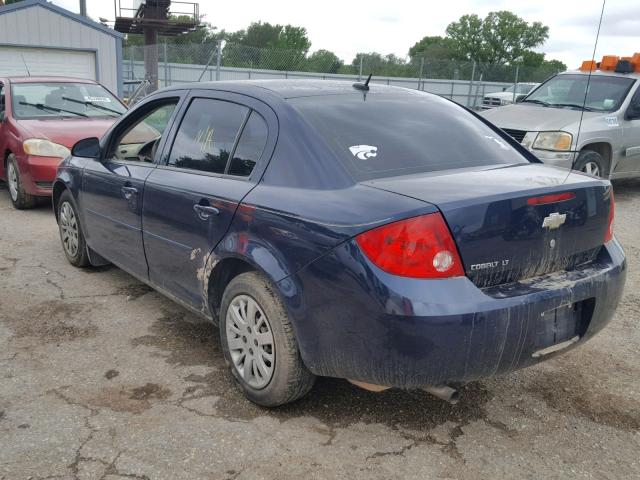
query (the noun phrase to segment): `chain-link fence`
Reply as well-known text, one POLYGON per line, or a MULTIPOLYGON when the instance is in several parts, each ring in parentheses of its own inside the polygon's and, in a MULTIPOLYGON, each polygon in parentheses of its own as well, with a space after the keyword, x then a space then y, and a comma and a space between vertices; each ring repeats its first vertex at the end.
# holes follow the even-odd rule
POLYGON ((517 82, 540 82, 557 72, 548 67, 535 68, 516 65, 496 65, 431 59, 423 57, 409 57, 403 58, 392 55, 384 56, 377 54, 358 54, 351 63, 346 63, 330 51, 321 50, 308 54, 297 51, 277 49, 261 49, 227 42, 220 44, 182 44, 166 43, 149 46, 130 45, 125 48, 124 59, 125 96, 132 97, 138 83, 146 79, 150 79, 150 85, 157 83, 158 87, 190 82, 222 80, 291 78, 339 79, 354 81, 363 79, 372 74, 372 83, 380 83, 418 89, 445 96, 470 107, 479 106, 486 94, 501 91, 517 82), (153 73, 157 69, 157 78, 153 78, 153 73))

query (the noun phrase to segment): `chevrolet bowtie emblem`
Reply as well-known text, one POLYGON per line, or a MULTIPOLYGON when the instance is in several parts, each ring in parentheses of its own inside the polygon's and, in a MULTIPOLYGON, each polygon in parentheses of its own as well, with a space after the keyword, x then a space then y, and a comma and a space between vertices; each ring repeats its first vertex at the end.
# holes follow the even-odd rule
POLYGON ((566 214, 553 213, 548 216, 544 218, 542 226, 543 228, 547 228, 551 230, 559 228, 563 224, 565 223, 566 219, 566 214))

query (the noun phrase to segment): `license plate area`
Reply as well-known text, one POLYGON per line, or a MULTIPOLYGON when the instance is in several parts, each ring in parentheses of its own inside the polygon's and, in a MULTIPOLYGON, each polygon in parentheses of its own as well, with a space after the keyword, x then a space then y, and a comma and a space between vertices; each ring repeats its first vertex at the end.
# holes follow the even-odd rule
POLYGON ((592 316, 595 304, 595 299, 588 299, 578 302, 564 304, 554 309, 543 312, 538 321, 536 327, 536 337, 535 346, 537 351, 541 350, 551 352, 570 345, 579 339, 586 331, 592 316), (558 345, 558 349, 548 348, 558 345))

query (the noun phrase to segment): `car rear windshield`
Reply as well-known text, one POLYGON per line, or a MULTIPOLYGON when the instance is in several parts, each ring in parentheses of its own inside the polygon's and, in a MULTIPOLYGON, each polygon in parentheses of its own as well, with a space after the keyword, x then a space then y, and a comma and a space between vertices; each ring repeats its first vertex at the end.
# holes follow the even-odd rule
POLYGON ((401 175, 481 166, 528 163, 527 159, 490 128, 467 111, 449 101, 433 95, 417 92, 407 92, 302 97, 289 100, 293 105, 324 139, 357 181, 401 175))
POLYGON ((31 118, 74 117, 78 118, 87 117, 120 117, 126 110, 122 103, 101 85, 89 83, 56 82, 40 83, 33 83, 15 83, 11 85, 13 116, 19 119, 31 118))

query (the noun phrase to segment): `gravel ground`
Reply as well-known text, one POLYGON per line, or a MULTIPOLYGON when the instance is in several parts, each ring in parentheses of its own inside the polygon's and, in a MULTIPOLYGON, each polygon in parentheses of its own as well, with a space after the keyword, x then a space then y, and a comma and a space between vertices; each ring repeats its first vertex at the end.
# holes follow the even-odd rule
POLYGON ((363 391, 340 379, 320 379, 305 400, 271 411, 252 406, 235 390, 223 362, 216 329, 114 267, 79 270, 66 263, 50 206, 22 212, 12 209, 5 188, 0 186, 0 480, 55 478, 60 479, 226 479, 427 478, 456 479, 500 478, 561 479, 574 478, 617 479, 640 478, 640 372, 639 343, 640 181, 616 183, 617 231, 629 258, 629 272, 626 293, 612 324, 588 344, 542 365, 465 387, 459 405, 451 406, 423 393, 392 391, 376 394, 363 391))

